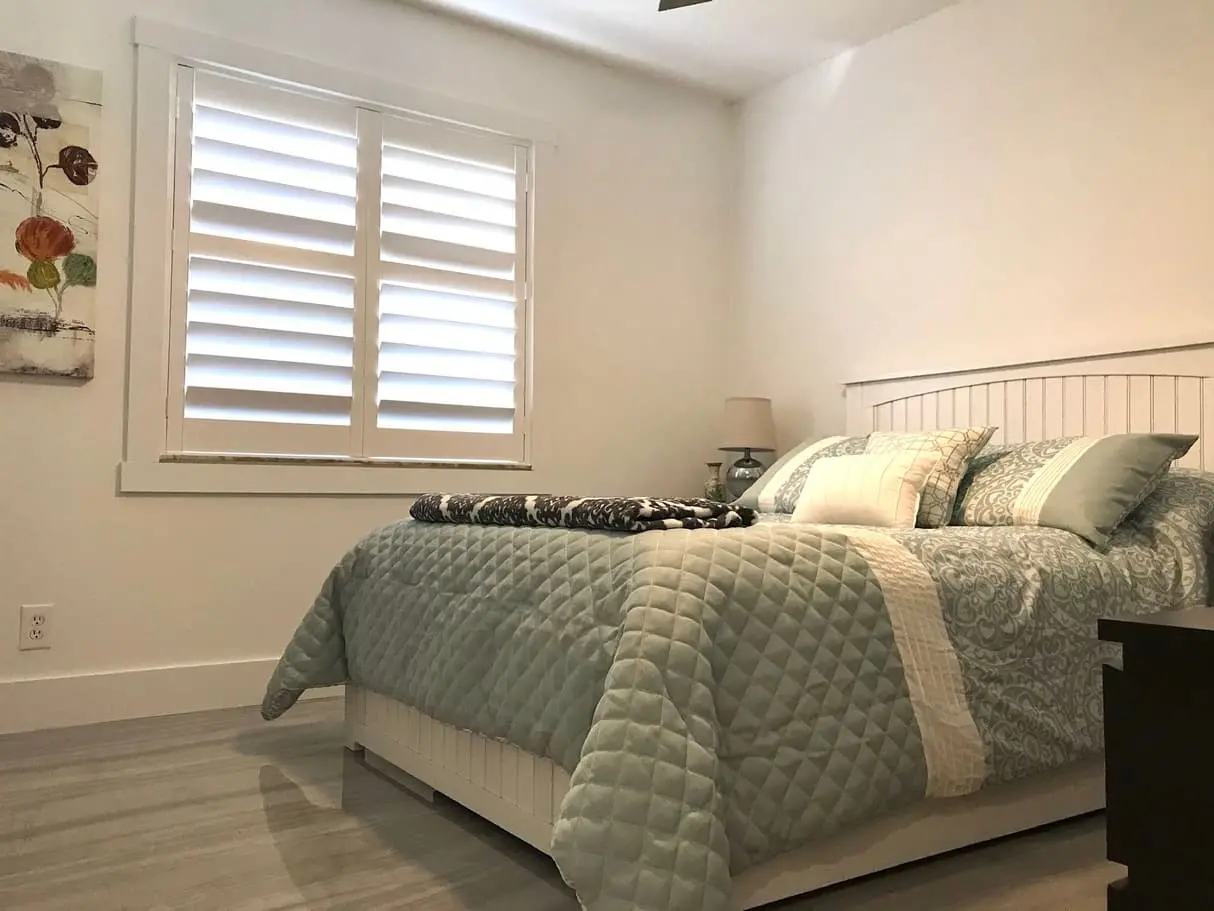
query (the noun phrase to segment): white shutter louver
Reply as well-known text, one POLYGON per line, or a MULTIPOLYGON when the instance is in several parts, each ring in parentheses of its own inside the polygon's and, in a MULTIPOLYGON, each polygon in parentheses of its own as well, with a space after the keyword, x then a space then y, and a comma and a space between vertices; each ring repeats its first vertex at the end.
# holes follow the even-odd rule
POLYGON ((377 384, 373 415, 369 415, 368 447, 375 456, 407 451, 419 458, 509 460, 522 459, 521 423, 524 295, 526 188, 529 149, 504 138, 400 118, 383 117, 378 337, 375 349, 377 384))
POLYGON ((173 240, 173 321, 167 449, 171 452, 439 461, 523 461, 524 428, 530 146, 499 135, 378 112, 346 101, 180 65, 173 240))
POLYGON ((350 454, 354 375, 355 241, 358 145, 356 108, 205 71, 193 73, 192 150, 190 164, 184 391, 181 448, 186 451, 293 454, 350 454))

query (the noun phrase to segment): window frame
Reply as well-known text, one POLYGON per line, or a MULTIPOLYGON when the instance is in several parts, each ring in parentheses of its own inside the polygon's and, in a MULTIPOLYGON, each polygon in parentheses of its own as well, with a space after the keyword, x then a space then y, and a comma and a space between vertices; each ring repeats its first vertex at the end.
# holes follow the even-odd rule
POLYGON ((118 470, 120 493, 188 493, 358 495, 415 495, 427 490, 460 487, 472 483, 497 492, 521 492, 528 488, 524 472, 531 471, 533 374, 535 173, 556 149, 551 128, 541 122, 407 86, 256 48, 137 16, 133 26, 136 55, 134 164, 126 432, 123 462, 118 470), (386 115, 471 127, 531 146, 525 236, 521 239, 523 268, 518 330, 523 363, 516 397, 524 454, 519 462, 425 461, 403 458, 265 457, 221 454, 174 454, 169 446, 174 404, 180 404, 182 392, 172 385, 184 369, 169 354, 180 350, 184 321, 177 327, 172 318, 174 273, 180 276, 186 251, 173 248, 172 237, 184 210, 175 197, 180 146, 189 143, 189 132, 176 130, 180 94, 177 81, 183 65, 241 76, 377 110, 386 115))

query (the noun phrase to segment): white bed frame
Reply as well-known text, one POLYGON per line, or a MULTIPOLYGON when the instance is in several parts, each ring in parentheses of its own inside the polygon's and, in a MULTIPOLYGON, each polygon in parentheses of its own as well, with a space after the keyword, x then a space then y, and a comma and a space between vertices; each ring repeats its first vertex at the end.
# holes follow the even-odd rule
MULTIPOLYGON (((955 800, 927 802, 829 841, 796 850, 735 877, 733 901, 736 909, 749 909, 929 857, 1102 809, 1105 801, 1103 763, 1096 761, 955 800)), ((554 818, 569 786, 569 775, 551 761, 507 744, 448 726, 402 703, 350 684, 346 688, 347 745, 356 750, 364 750, 369 764, 429 801, 438 791, 543 852, 548 854, 554 818)))
POLYGON ((1214 427, 1214 342, 928 375, 901 375, 847 383, 847 433, 861 434, 876 430, 913 431, 963 426, 998 425, 992 443, 1010 443, 1071 436, 1135 432, 1170 432, 1202 434, 1202 438, 1179 465, 1209 470, 1214 462, 1214 445, 1208 445, 1204 435, 1205 426, 1214 427))
MULTIPOLYGON (((879 430, 917 430, 989 424, 1000 426, 993 442, 1017 442, 1073 435, 1147 431, 1199 433, 1203 438, 1181 465, 1210 469, 1214 448, 1204 443, 1205 426, 1214 427, 1214 343, 924 375, 894 376, 846 384, 848 433, 856 434, 879 430)), ((734 878, 734 907, 741 911, 919 860, 1102 809, 1105 804, 1103 762, 1094 761, 959 799, 927 802, 839 837, 786 854, 734 878)), ((438 791, 547 854, 553 821, 569 785, 569 776, 552 762, 507 744, 447 726, 402 703, 349 684, 346 690, 346 736, 349 747, 366 751, 370 763, 430 799, 438 791)))

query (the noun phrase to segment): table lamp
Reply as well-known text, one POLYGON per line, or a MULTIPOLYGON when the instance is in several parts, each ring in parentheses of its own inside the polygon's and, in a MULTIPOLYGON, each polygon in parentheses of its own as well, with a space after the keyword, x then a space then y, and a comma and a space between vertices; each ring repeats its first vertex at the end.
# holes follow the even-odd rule
POLYGON ((725 444, 719 447, 722 451, 744 453, 741 457, 730 466, 726 475, 726 491, 731 500, 738 498, 762 475, 764 469, 761 463, 752 457, 752 452, 773 452, 776 447, 775 432, 771 400, 767 398, 749 397, 734 397, 726 399, 724 426, 725 444))

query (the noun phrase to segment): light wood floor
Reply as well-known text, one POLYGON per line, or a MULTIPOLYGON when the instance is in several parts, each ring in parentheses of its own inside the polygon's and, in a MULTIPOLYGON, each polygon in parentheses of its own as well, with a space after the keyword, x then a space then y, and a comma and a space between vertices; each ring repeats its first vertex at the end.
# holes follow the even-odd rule
MULTIPOLYGON (((376 911, 383 908, 435 911, 578 911, 550 861, 452 803, 425 804, 375 774, 341 748, 339 701, 303 703, 278 722, 265 725, 251 708, 0 738, 0 910, 17 911, 376 911)), ((775 906, 787 911, 1104 911, 1103 888, 1119 869, 1103 862, 1103 822, 1090 818, 775 906)))

